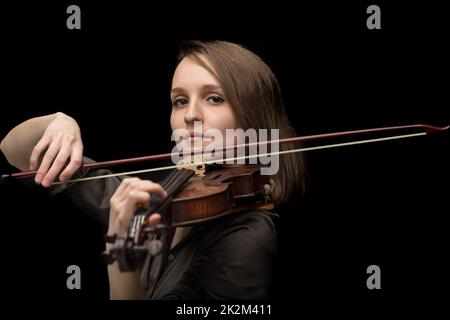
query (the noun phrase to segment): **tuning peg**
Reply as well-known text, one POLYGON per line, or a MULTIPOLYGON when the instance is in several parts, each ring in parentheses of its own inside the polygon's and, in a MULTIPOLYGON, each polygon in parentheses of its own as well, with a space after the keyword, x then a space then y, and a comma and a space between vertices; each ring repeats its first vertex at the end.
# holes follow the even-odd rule
POLYGON ((141 233, 146 235, 147 236, 155 233, 155 228, 153 227, 146 227, 148 228, 143 228, 141 231, 141 233))
POLYGON ((160 253, 162 248, 162 244, 160 240, 152 240, 145 246, 136 246, 138 245, 133 246, 132 250, 135 254, 139 254, 148 253, 152 256, 156 256, 160 253))
POLYGON ((147 236, 153 234, 159 235, 168 230, 168 229, 167 225, 163 224, 157 224, 157 225, 153 227, 149 227, 143 228, 141 232, 147 236))
POLYGON ((159 254, 161 252, 162 248, 162 242, 159 240, 151 240, 148 246, 148 253, 149 251, 150 255, 155 256, 159 254))
POLYGON ((114 235, 105 235, 105 241, 108 243, 115 243, 115 242, 117 238, 117 234, 112 234, 114 235))
POLYGON ((111 264, 116 260, 113 254, 109 252, 102 252, 102 255, 101 253, 102 258, 107 265, 111 264))
POLYGON ((155 229, 155 233, 160 234, 163 232, 167 231, 168 230, 168 226, 164 224, 157 224, 154 229, 155 229))

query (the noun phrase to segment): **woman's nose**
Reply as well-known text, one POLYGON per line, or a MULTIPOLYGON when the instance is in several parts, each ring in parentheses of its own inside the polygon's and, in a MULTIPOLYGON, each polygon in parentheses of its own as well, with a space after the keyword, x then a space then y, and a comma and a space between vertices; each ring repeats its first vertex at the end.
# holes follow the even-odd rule
POLYGON ((186 112, 184 118, 184 119, 187 124, 193 124, 195 120, 196 121, 203 121, 203 116, 201 110, 200 102, 195 101, 191 101, 186 109, 185 108, 186 112))

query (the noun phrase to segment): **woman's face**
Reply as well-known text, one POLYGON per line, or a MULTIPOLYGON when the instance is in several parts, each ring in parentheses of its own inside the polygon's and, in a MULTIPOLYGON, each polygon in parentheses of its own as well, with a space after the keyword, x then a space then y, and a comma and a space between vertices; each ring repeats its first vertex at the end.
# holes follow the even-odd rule
POLYGON ((171 92, 172 110, 170 122, 172 130, 179 129, 187 129, 191 134, 191 143, 202 139, 203 148, 212 142, 207 135, 200 137, 194 136, 194 121, 200 121, 202 125, 202 134, 209 129, 216 129, 220 130, 225 138, 225 128, 234 129, 237 125, 236 119, 232 109, 225 96, 222 88, 213 74, 189 57, 185 57, 179 64, 174 73, 171 92))

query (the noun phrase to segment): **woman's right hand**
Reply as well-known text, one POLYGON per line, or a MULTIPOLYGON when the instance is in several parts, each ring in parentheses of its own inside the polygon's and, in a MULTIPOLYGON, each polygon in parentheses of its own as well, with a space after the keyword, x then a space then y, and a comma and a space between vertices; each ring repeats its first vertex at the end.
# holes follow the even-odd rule
POLYGON ((35 182, 45 187, 49 187, 59 174, 59 180, 64 181, 69 180, 80 167, 82 163, 83 149, 83 145, 81 137, 80 129, 76 121, 72 118, 62 113, 58 113, 54 119, 50 123, 47 127, 42 137, 34 147, 30 159, 30 170, 38 170, 35 178, 35 182))

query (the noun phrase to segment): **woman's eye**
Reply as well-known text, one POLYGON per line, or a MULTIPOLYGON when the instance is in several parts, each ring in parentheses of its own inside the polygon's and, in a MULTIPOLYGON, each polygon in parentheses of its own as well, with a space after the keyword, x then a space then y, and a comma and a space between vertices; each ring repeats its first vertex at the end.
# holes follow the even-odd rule
POLYGON ((212 103, 217 105, 222 103, 226 100, 225 99, 219 96, 212 96, 207 99, 207 100, 212 103))
POLYGON ((175 99, 172 104, 175 107, 183 106, 187 104, 188 104, 188 100, 185 98, 177 98, 179 99, 175 99))

